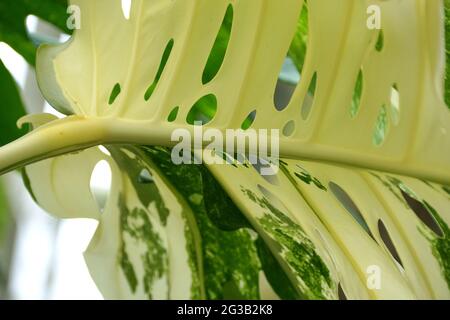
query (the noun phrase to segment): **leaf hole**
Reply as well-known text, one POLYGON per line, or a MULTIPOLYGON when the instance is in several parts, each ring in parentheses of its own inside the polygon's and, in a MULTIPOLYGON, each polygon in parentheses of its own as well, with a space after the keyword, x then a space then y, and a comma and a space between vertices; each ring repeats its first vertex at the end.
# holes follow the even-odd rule
POLYGON ((281 111, 283 110, 288 106, 295 91, 296 86, 284 80, 279 78, 276 85, 275 89, 274 98, 274 103, 276 110, 281 111))
POLYGON ((378 231, 381 238, 386 247, 392 256, 400 266, 404 269, 403 263, 393 242, 385 225, 381 219, 379 219, 378 222, 378 231))
POLYGON ((444 237, 444 234, 441 228, 435 219, 428 210, 423 203, 417 200, 403 190, 399 188, 403 197, 408 205, 411 209, 422 222, 424 224, 439 237, 444 237))
POLYGON ((274 105, 277 111, 283 111, 289 104, 297 85, 300 80, 300 72, 302 71, 306 56, 308 37, 308 9, 306 1, 305 2, 301 9, 297 22, 297 27, 289 48, 286 59, 284 61, 278 76, 278 80, 274 92, 274 105))
POLYGON ((92 172, 90 182, 90 189, 100 211, 103 212, 105 208, 110 191, 111 187, 112 179, 112 175, 111 168, 109 164, 106 160, 100 160, 95 166, 92 172))
POLYGON ((208 94, 199 99, 192 107, 189 112, 186 119, 187 123, 193 125, 199 124, 204 125, 210 122, 214 117, 217 111, 217 100, 216 96, 212 94, 208 94))
POLYGON ((282 132, 285 137, 287 137, 291 136, 295 132, 296 126, 295 121, 293 120, 289 120, 283 127, 282 132))
POLYGON ((256 117, 257 110, 252 110, 244 120, 241 125, 241 129, 244 130, 246 130, 251 127, 252 123, 253 124, 256 117))
POLYGON ((161 59, 160 64, 154 79, 152 83, 148 88, 145 93, 144 96, 145 101, 148 101, 151 97, 158 84, 161 77, 165 68, 171 53, 174 45, 174 40, 170 39, 166 46, 161 59))
POLYGON ((381 52, 383 50, 384 44, 384 33, 382 29, 381 29, 378 34, 377 40, 375 46, 376 51, 381 52))
POLYGON ((123 14, 125 18, 125 19, 129 20, 130 19, 130 15, 131 11, 132 0, 121 0, 122 10, 123 14))
POLYGON ((112 105, 121 92, 121 87, 119 83, 116 83, 114 86, 110 95, 109 101, 109 105, 112 105))
POLYGON ((390 95, 390 105, 392 122, 395 126, 399 124, 400 116, 400 97, 398 89, 397 84, 393 84, 391 88, 390 95))
POLYGON ((168 116, 167 121, 170 122, 174 122, 176 119, 178 115, 179 110, 179 106, 175 106, 177 107, 173 108, 168 116))
POLYGON ((338 288, 338 296, 339 300, 348 300, 346 295, 344 291, 340 282, 339 281, 338 288))
POLYGON ((354 118, 357 114, 359 110, 360 106, 362 93, 363 87, 363 74, 362 70, 360 70, 357 77, 354 89, 351 105, 350 113, 352 118, 354 118))
POLYGON ((149 184, 154 182, 154 179, 151 173, 147 169, 143 169, 139 174, 138 179, 138 183, 143 184, 149 184))
POLYGON ((226 11, 220 28, 212 48, 203 73, 202 78, 202 84, 206 84, 213 80, 217 74, 223 62, 228 46, 230 38, 233 21, 233 8, 232 4, 229 4, 226 11))
POLYGON ((374 133, 373 134, 372 141, 375 146, 381 146, 385 140, 387 134, 388 124, 387 113, 385 105, 383 105, 380 109, 375 125, 374 133))
POLYGON ((290 46, 288 54, 291 59, 296 67, 298 72, 302 72, 306 56, 309 32, 309 13, 308 4, 306 0, 305 0, 302 8, 301 9, 297 23, 297 26, 295 34, 290 46))
POLYGON ((98 147, 100 151, 104 154, 108 156, 111 156, 111 154, 109 150, 104 146, 103 145, 99 145, 98 147))
POLYGON ((333 182, 329 182, 329 187, 335 197, 353 218, 363 229, 371 238, 375 240, 369 227, 367 223, 359 209, 345 190, 343 190, 340 186, 333 182))
POLYGON ((303 120, 306 120, 309 116, 311 112, 311 110, 313 106, 315 96, 317 79, 317 74, 315 71, 309 85, 308 90, 305 95, 302 106, 301 113, 303 120))

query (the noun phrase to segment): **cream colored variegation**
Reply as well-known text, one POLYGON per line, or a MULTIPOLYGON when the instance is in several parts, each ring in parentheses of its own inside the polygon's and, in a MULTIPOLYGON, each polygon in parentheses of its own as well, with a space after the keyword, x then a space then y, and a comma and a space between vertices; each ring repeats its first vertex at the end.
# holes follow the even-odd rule
MULTIPOLYGON (((449 251, 436 246, 448 240, 450 197, 441 184, 450 184, 450 113, 443 100, 443 76, 445 61, 443 2, 438 0, 308 0, 309 29, 306 59, 300 81, 287 107, 279 112, 274 105, 274 94, 279 73, 295 32, 299 15, 305 3, 301 0, 133 0, 129 20, 123 15, 120 0, 71 0, 81 8, 81 26, 67 43, 56 46, 44 45, 39 50, 37 60, 38 80, 44 96, 56 108, 71 115, 54 121, 45 116, 32 119, 39 127, 28 135, 0 149, 0 173, 44 159, 102 144, 173 146, 170 133, 177 128, 193 129, 186 119, 193 105, 202 97, 211 94, 217 98, 217 112, 206 126, 219 129, 240 128, 247 115, 256 110, 254 129, 283 129, 287 124, 294 129, 291 136, 281 136, 282 170, 269 182, 250 166, 209 165, 210 170, 271 249, 297 291, 307 298, 338 298, 338 286, 349 299, 450 299, 449 251), (274 214, 273 209, 252 200, 251 195, 267 199, 295 225, 298 238, 322 259, 330 273, 330 282, 322 281, 319 288, 308 286, 306 271, 290 264, 286 247, 276 245, 275 235, 264 226, 263 218, 274 214), (234 9, 231 36, 223 62, 216 76, 206 84, 202 84, 202 75, 226 10, 230 3, 234 9), (401 197, 404 185, 416 198, 436 210, 444 236, 436 237, 401 197), (330 190, 333 182, 348 193, 366 221, 369 233, 355 221, 330 190), (381 7, 383 44, 380 51, 376 47, 381 31, 367 28, 367 7, 374 4, 381 7), (166 65, 150 98, 146 100, 146 92, 155 79, 164 51, 171 40, 174 44, 166 65), (356 81, 361 71, 364 82, 360 105, 353 117, 350 109, 356 81), (379 221, 383 222, 401 259, 402 265, 393 257, 380 233, 379 221), (375 144, 373 136, 381 113, 387 120, 383 138, 375 144), (373 265, 381 270, 381 287, 372 289, 368 283, 373 265), (306 96, 313 76, 318 78, 314 97, 306 96), (309 174, 318 181, 306 183, 295 174, 309 174), (167 119, 174 107, 179 107, 177 118, 171 123, 167 119), (313 98, 310 110, 303 109, 303 100, 313 98), (121 92, 111 100, 112 91, 118 84, 121 92), (389 183, 396 178, 401 184, 389 183)), ((125 173, 109 158, 96 149, 89 149, 78 154, 59 157, 28 166, 26 170, 37 202, 50 212, 60 217, 90 217, 101 222, 86 256, 91 272, 106 298, 205 298, 205 289, 194 285, 195 271, 201 283, 203 270, 187 265, 185 247, 174 249, 173 234, 192 210, 151 162, 145 165, 156 174, 162 198, 174 205, 168 210, 179 219, 171 225, 157 229, 168 252, 177 252, 167 259, 181 264, 182 269, 170 269, 160 280, 151 283, 157 291, 130 290, 116 259, 119 251, 117 201, 119 191, 127 195, 127 205, 142 208, 125 173), (106 157, 113 170, 112 195, 102 216, 90 192, 89 178, 95 164, 106 157), (180 290, 171 291, 164 283, 180 283, 180 290), (179 272, 187 272, 186 280, 177 278, 179 272)), ((154 226, 161 224, 151 207, 142 207, 154 226)), ((129 253, 136 266, 141 248, 135 243, 129 253)), ((179 242, 188 241, 180 235, 179 242)))
MULTIPOLYGON (((287 108, 280 113, 274 107, 273 98, 277 77, 295 30, 297 19, 303 4, 301 0, 204 1, 200 0, 181 1, 167 0, 150 1, 133 0, 129 21, 124 17, 119 0, 77 0, 71 2, 81 8, 82 26, 68 43, 60 46, 44 46, 39 50, 37 62, 38 78, 44 95, 54 106, 75 114, 70 125, 54 123, 40 137, 47 143, 38 149, 32 146, 38 143, 32 137, 18 142, 26 151, 21 157, 29 161, 51 151, 60 152, 69 147, 101 143, 130 142, 144 144, 171 145, 170 136, 173 129, 183 127, 193 129, 185 121, 187 113, 196 101, 206 94, 214 94, 218 101, 217 113, 209 126, 221 129, 239 127, 251 110, 257 110, 254 128, 282 128, 289 120, 294 120, 296 129, 293 136, 281 138, 281 155, 318 159, 398 172, 444 182, 450 182, 450 114, 443 101, 442 83, 444 64, 443 23, 443 3, 437 0, 341 1, 314 0, 309 3, 310 31, 307 55, 300 82, 287 108), (234 15, 231 37, 222 66, 215 79, 202 86, 202 73, 229 2, 233 5, 234 15), (395 83, 399 89, 400 105, 398 125, 389 120, 386 138, 380 147, 373 144, 373 133, 380 108, 389 102, 391 89, 395 83), (382 8, 383 51, 377 52, 375 45, 379 31, 367 29, 367 7, 374 2, 382 8), (153 81, 166 45, 171 38, 175 43, 163 74, 150 100, 145 102, 144 94, 153 81), (354 85, 361 68, 364 75, 364 90, 358 114, 353 119, 349 112, 354 85), (302 102, 313 73, 317 73, 317 88, 311 112, 305 121, 301 116, 302 102), (121 92, 113 104, 109 105, 108 100, 116 83, 120 84, 121 92), (172 123, 167 122, 167 116, 175 106, 180 106, 178 118, 172 123), (60 134, 72 137, 66 141, 54 141, 60 134)), ((10 168, 20 160, 10 156, 16 150, 11 146, 1 152, 0 168, 10 168)))

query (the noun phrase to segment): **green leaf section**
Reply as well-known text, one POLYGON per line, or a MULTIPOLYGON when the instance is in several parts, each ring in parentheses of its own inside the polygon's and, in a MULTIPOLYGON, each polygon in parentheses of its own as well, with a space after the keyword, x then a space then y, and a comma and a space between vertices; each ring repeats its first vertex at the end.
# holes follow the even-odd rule
POLYGON ((168 149, 153 147, 143 147, 144 152, 164 175, 167 180, 185 200, 193 212, 199 232, 201 247, 199 248, 202 262, 203 278, 206 299, 228 299, 232 298, 259 299, 259 277, 260 265, 254 240, 248 230, 238 228, 246 225, 246 221, 236 215, 236 209, 224 192, 220 192, 212 177, 206 177, 210 174, 201 166, 183 165, 174 165, 168 149), (217 190, 215 198, 212 192, 205 196, 204 190, 217 190), (223 221, 225 216, 230 217, 229 222, 224 226, 223 221), (205 198, 210 203, 214 201, 214 205, 205 205, 205 198))
POLYGON ((160 65, 158 69, 157 73, 153 82, 147 90, 144 96, 145 100, 149 100, 153 93, 161 77, 166 65, 171 53, 172 49, 173 49, 174 41, 175 40, 171 39, 166 46, 163 55, 161 59, 160 65))
MULTIPOLYGON (((233 20, 233 6, 230 4, 227 8, 221 25, 205 66, 202 76, 202 83, 206 84, 213 80, 219 71, 225 57, 228 45, 231 35, 233 20)), ((209 95, 204 99, 200 99, 192 108, 188 116, 187 121, 188 123, 192 124, 196 121, 202 121, 204 124, 210 121, 214 116, 217 110, 217 103, 216 99, 213 95, 209 95)))
POLYGON ((231 34, 232 25, 233 21, 233 7, 230 3, 227 8, 225 15, 212 49, 209 56, 207 63, 202 76, 202 83, 205 84, 209 83, 217 74, 223 62, 226 52, 231 34))
POLYGON ((139 155, 141 155, 137 149, 133 148, 129 149, 131 153, 135 155, 135 158, 131 157, 122 151, 114 148, 110 148, 112 156, 116 161, 121 169, 127 174, 135 190, 140 201, 144 207, 148 207, 151 202, 155 202, 160 219, 163 225, 166 225, 169 212, 165 205, 158 188, 151 177, 147 177, 148 181, 144 181, 142 177, 143 171, 152 166, 145 158, 140 158, 139 155))
MULTIPOLYGON (((129 210, 122 195, 119 200, 120 212, 120 226, 123 237, 127 236, 138 242, 142 242, 146 249, 146 254, 142 256, 142 263, 144 267, 144 276, 143 281, 144 285, 144 289, 149 299, 153 299, 152 292, 152 284, 167 272, 167 266, 168 262, 166 249, 159 234, 155 230, 145 210, 136 208, 129 210)), ((123 241, 121 249, 120 260, 121 266, 130 285, 133 292, 136 291, 138 280, 133 266, 129 259, 125 241, 123 241)))
POLYGON ((0 146, 15 140, 27 132, 26 130, 17 128, 16 124, 17 120, 26 114, 19 92, 14 80, 0 59, 0 96, 2 101, 0 111, 0 128, 2 129, 2 133, 0 136, 0 146))
MULTIPOLYGON (((135 295, 141 282, 144 291, 148 299, 154 299, 154 289, 157 284, 162 282, 166 283, 167 298, 170 298, 169 293, 171 283, 169 271, 170 258, 168 252, 170 248, 163 236, 169 236, 170 230, 166 228, 170 212, 163 199, 161 187, 157 185, 153 176, 154 165, 139 148, 131 147, 123 148, 109 147, 111 154, 122 172, 123 178, 131 184, 131 188, 124 182, 117 204, 120 212, 120 248, 118 254, 119 264, 133 294, 135 295), (135 195, 138 200, 138 204, 132 199, 135 195), (133 260, 131 256, 138 257, 133 260)), ((193 298, 199 297, 198 269, 194 261, 187 261, 192 272, 192 279, 191 292, 193 298)), ((190 234, 193 229, 189 226, 185 226, 185 235, 187 239, 185 250, 191 253, 191 260, 196 258, 190 234)), ((187 219, 183 219, 182 223, 186 223, 187 219)))
POLYGON ((273 254, 263 240, 259 237, 256 241, 256 243, 261 264, 267 279, 273 289, 281 299, 288 300, 293 300, 301 298, 290 280, 281 268, 279 263, 273 254))
POLYGON ((202 179, 204 203, 209 218, 220 230, 233 231, 242 228, 252 228, 252 227, 221 186, 209 172, 202 165, 202 179))
POLYGON ((433 254, 439 262, 443 274, 446 280, 448 288, 450 289, 450 228, 440 216, 436 210, 427 202, 423 199, 423 204, 427 209, 433 216, 439 225, 443 233, 443 237, 438 237, 434 235, 429 235, 427 236, 432 246, 432 250, 433 254))
POLYGON ((306 1, 305 3, 299 17, 295 34, 290 46, 288 53, 288 55, 292 60, 298 71, 301 73, 303 68, 307 51, 308 35, 308 7, 306 1))
POLYGON ((450 0, 444 0, 445 23, 445 46, 446 66, 444 84, 444 98, 447 105, 450 109, 450 0))
POLYGON ((25 58, 26 61, 32 65, 35 63, 35 55, 36 47, 29 38, 26 28, 25 21, 28 15, 34 15, 45 20, 61 29, 63 31, 68 32, 66 25, 67 13, 66 15, 67 5, 67 0, 16 0, 12 1, 4 0, 0 0, 0 42, 4 42, 11 46, 16 51, 25 58))
MULTIPOLYGON (((66 15, 67 4, 67 0, 16 0, 12 1, 4 0, 0 0, 0 42, 5 42, 23 57, 30 65, 34 66, 35 62, 36 46, 30 39, 26 27, 25 21, 28 15, 35 15, 47 21, 69 34, 66 25, 67 13, 66 15)), ((0 137, 0 146, 8 143, 18 138, 27 132, 24 130, 19 130, 16 126, 16 121, 25 114, 25 109, 14 80, 0 60, 0 96, 2 100, 2 106, 0 109, 0 126, 2 129, 2 134, 0 137)))
MULTIPOLYGON (((107 146, 118 170, 114 170, 113 180, 118 190, 107 204, 100 220, 100 224, 89 250, 96 255, 113 257, 127 289, 123 291, 118 287, 117 296, 145 297, 149 299, 182 297, 196 299, 260 299, 259 281, 261 266, 255 241, 257 236, 239 210, 205 167, 201 165, 174 165, 171 159, 171 151, 165 148, 157 147, 107 146), (111 245, 102 245, 111 237, 117 239, 117 246, 111 251, 111 245), (185 270, 182 277, 175 275, 173 270, 185 270), (109 227, 114 220, 119 230, 115 231, 109 227), (183 235, 175 234, 173 230, 185 230, 183 235), (190 282, 190 294, 186 291, 190 282), (178 207, 182 208, 181 218, 178 207), (176 239, 184 238, 185 242, 176 239)), ((88 263, 94 275, 99 273, 100 263, 90 259, 88 263)), ((111 273, 107 281, 117 281, 117 274, 111 273)), ((103 290, 107 290, 102 280, 103 290)))
MULTIPOLYGON (((300 226, 277 208, 265 197, 258 197, 253 191, 243 188, 242 192, 252 201, 265 210, 265 214, 257 220, 264 232, 273 240, 273 245, 279 247, 278 254, 286 263, 294 277, 291 281, 297 283, 297 294, 299 298, 306 299, 327 299, 326 293, 333 291, 334 285, 327 267, 321 258, 317 253, 314 245, 300 226)), ((282 296, 292 294, 292 289, 287 293, 280 292, 282 296)))
MULTIPOLYGON (((258 234, 248 221, 208 170, 203 165, 176 165, 172 162, 170 149, 160 147, 126 147, 127 151, 137 157, 119 156, 111 148, 113 157, 129 176, 143 206, 147 207, 150 203, 147 199, 150 195, 154 198, 161 191, 157 184, 147 183, 145 189, 139 186, 139 173, 145 167, 161 175, 168 189, 175 194, 180 203, 189 209, 190 216, 186 217, 188 227, 185 235, 191 237, 187 248, 190 258, 190 268, 201 282, 202 294, 193 291, 193 297, 211 299, 256 299, 260 298, 259 279, 260 270, 264 272, 270 284, 278 295, 285 299, 327 299, 327 293, 335 291, 329 271, 302 228, 274 206, 264 197, 259 197, 250 190, 242 190, 247 197, 264 209, 265 214, 257 220, 258 234), (153 185, 156 189, 150 190, 147 185, 153 185), (264 237, 258 236, 261 230, 264 237)), ((148 257, 152 257, 157 264, 153 268, 155 272, 162 272, 153 278, 160 278, 166 271, 163 267, 165 262, 160 258, 166 255, 161 239, 151 231, 150 223, 143 223, 145 215, 142 211, 126 207, 121 210, 121 230, 131 237, 141 241, 150 241, 146 251, 148 257), (130 229, 130 225, 139 225, 141 229, 130 229), (146 237, 143 232, 144 226, 148 231, 146 237), (157 253, 159 257, 151 255, 149 252, 157 253), (140 223, 132 222, 139 218, 140 223)), ((136 287, 140 281, 134 270, 133 262, 127 256, 129 250, 122 251, 121 257, 122 268, 127 278, 131 288, 136 287)), ((164 199, 157 200, 159 213, 164 212, 164 199)), ((160 216, 160 221, 165 221, 164 215, 160 216)), ((150 265, 151 261, 147 261, 144 265, 150 265)))

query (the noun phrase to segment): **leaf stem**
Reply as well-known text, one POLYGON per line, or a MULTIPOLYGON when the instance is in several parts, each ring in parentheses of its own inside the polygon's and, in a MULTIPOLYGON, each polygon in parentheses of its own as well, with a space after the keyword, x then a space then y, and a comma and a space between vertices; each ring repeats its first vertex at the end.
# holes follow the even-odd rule
POLYGON ((0 148, 0 175, 29 164, 52 157, 84 149, 96 145, 101 144, 105 137, 105 128, 101 121, 89 120, 79 117, 74 116, 63 119, 54 121, 35 130, 15 141, 0 148))

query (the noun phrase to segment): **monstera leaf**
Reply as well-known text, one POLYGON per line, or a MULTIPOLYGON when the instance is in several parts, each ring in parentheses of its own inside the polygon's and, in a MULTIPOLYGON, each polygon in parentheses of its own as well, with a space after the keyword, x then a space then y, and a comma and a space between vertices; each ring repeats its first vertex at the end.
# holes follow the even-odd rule
POLYGON ((288 299, 410 299, 450 298, 449 217, 450 145, 450 114, 444 102, 444 9, 442 1, 409 1, 311 0, 306 4, 301 0, 133 1, 129 17, 122 12, 120 0, 77 0, 71 2, 81 8, 81 27, 65 45, 40 47, 37 62, 38 77, 43 94, 54 107, 70 116, 56 120, 43 115, 22 120, 35 124, 35 131, 0 150, 0 172, 48 159, 25 168, 25 180, 37 202, 49 212, 63 218, 87 217, 99 220, 99 226, 85 256, 92 275, 106 298, 240 298, 253 299, 276 296, 288 299), (212 128, 220 132, 239 128, 280 129, 280 169, 267 176, 262 171, 275 166, 262 157, 256 165, 240 154, 215 154, 195 148, 194 157, 207 160, 204 165, 176 165, 171 161, 172 131, 183 128, 194 136, 201 129, 212 128), (302 78, 287 103, 280 105, 274 102, 278 77, 287 53, 299 70, 302 78), (98 161, 108 161, 113 177, 106 205, 100 207, 88 186, 92 172, 98 161), (367 7, 378 4, 383 15, 381 30, 367 28, 367 7), (106 144, 109 155, 94 146, 106 144), (216 164, 225 157, 232 165, 216 164))

